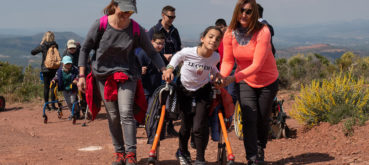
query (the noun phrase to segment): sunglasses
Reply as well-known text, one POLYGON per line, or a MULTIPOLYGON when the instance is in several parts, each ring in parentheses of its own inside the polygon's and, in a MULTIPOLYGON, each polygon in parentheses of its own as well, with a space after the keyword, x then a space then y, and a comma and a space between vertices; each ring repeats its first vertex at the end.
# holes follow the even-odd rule
POLYGON ((241 13, 241 14, 245 12, 248 16, 249 15, 252 14, 253 10, 251 9, 242 8, 240 9, 241 13))
POLYGON ((133 14, 135 12, 133 11, 123 11, 124 14, 133 14))
POLYGON ((170 20, 171 18, 171 20, 176 18, 176 16, 170 16, 164 13, 164 15, 168 17, 170 20))

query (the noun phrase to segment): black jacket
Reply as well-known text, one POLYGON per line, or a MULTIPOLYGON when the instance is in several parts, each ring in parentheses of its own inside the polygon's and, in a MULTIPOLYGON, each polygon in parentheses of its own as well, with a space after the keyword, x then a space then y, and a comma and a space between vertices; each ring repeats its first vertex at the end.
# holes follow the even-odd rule
POLYGON ((41 52, 42 54, 41 73, 42 72, 49 72, 51 71, 56 72, 57 69, 49 69, 45 67, 44 62, 46 58, 46 55, 48 50, 51 46, 56 45, 57 50, 58 48, 58 46, 56 42, 54 41, 50 42, 45 42, 41 45, 39 45, 30 52, 32 53, 30 54, 35 55, 41 52))

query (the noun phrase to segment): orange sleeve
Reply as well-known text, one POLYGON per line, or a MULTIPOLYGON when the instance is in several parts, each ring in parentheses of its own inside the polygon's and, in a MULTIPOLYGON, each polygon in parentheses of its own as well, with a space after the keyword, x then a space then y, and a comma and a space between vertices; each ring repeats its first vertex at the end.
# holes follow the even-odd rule
POLYGON ((232 44, 232 30, 227 30, 223 38, 223 58, 221 66, 220 74, 224 77, 227 77, 232 71, 234 64, 234 58, 232 44))
POLYGON ((235 74, 236 82, 240 82, 240 81, 257 72, 260 71, 260 70, 264 64, 264 63, 268 56, 267 51, 267 50, 270 46, 270 41, 271 37, 269 29, 265 26, 264 26, 257 35, 258 35, 256 40, 257 40, 255 51, 253 57, 253 61, 251 65, 242 70, 241 70, 235 74))

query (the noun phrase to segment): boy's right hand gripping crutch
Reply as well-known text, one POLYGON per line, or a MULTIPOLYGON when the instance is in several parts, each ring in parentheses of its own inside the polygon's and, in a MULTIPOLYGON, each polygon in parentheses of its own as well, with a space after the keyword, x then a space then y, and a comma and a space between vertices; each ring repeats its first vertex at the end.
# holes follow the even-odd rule
MULTIPOLYGON (((225 124, 225 120, 230 120, 228 119, 224 119, 223 115, 224 111, 223 113, 224 110, 219 109, 218 112, 219 121, 221 128, 220 135, 218 143, 218 148, 217 161, 219 165, 233 165, 235 161, 235 157, 233 154, 232 150, 228 136, 227 129, 225 124), (222 134, 224 138, 224 142, 222 142, 222 134), (226 154, 226 151, 228 153, 228 157, 226 154)), ((213 95, 213 99, 217 99, 217 94, 221 91, 214 89, 213 95)), ((220 101, 219 101, 220 103, 222 102, 220 101)))
POLYGON ((159 97, 159 101, 162 107, 161 106, 161 111, 160 118, 156 132, 152 147, 149 154, 148 163, 150 165, 154 165, 158 159, 159 157, 159 149, 160 137, 164 122, 165 116, 166 107, 165 102, 166 104, 166 99, 163 99, 163 92, 167 92, 172 93, 173 91, 173 89, 169 87, 169 83, 167 82, 165 87, 164 88, 160 90, 159 97))

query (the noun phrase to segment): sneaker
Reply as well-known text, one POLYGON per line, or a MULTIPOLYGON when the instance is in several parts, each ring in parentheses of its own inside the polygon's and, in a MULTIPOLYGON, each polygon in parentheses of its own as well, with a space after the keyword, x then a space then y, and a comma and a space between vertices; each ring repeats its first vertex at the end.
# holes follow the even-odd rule
POLYGON ((136 154, 132 152, 127 152, 126 156, 125 157, 125 165, 136 165, 137 163, 136 154))
POLYGON ((264 162, 261 162, 256 160, 254 161, 248 161, 248 164, 246 165, 266 165, 267 163, 263 161, 264 162))
POLYGON ((196 160, 195 163, 195 165, 206 165, 206 163, 207 162, 203 161, 196 160))
POLYGON ((264 162, 264 149, 260 146, 258 146, 257 154, 256 159, 257 162, 264 162))
POLYGON ((73 118, 73 116, 71 114, 68 118, 68 120, 72 120, 73 118))
POLYGON ((124 165, 124 162, 125 158, 124 153, 114 153, 115 157, 115 159, 112 163, 112 165, 124 165))
POLYGON ((175 156, 176 156, 177 160, 178 160, 180 165, 191 165, 192 160, 191 159, 190 153, 188 151, 183 153, 179 150, 181 149, 178 149, 175 156))
POLYGON ((266 162, 257 160, 257 156, 254 156, 248 160, 248 165, 266 165, 266 162))

